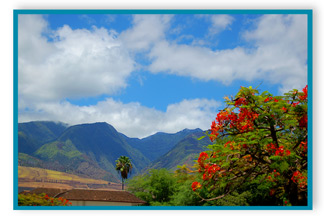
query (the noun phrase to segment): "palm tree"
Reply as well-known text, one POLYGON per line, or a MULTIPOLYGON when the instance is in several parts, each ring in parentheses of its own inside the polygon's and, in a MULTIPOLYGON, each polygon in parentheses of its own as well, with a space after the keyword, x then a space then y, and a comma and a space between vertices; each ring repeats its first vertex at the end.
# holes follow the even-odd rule
POLYGON ((122 180, 122 190, 124 190, 124 180, 128 178, 128 174, 131 172, 132 166, 131 161, 128 157, 124 156, 120 156, 116 161, 116 170, 121 174, 122 180))

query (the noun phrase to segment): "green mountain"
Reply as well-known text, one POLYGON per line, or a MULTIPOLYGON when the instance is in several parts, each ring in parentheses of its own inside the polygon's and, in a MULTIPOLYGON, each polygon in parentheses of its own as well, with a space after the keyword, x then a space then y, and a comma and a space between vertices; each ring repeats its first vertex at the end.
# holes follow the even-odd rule
POLYGON ((99 166, 98 163, 85 154, 79 151, 69 139, 65 141, 56 141, 45 144, 36 151, 34 155, 38 158, 43 161, 42 168, 50 169, 52 170, 63 171, 68 173, 77 174, 81 176, 90 177, 96 179, 103 179, 115 182, 118 182, 118 178, 115 175, 99 166))
POLYGON ((68 128, 57 140, 61 142, 71 142, 79 152, 85 155, 93 161, 97 163, 101 168, 109 172, 118 177, 118 175, 115 169, 116 160, 123 155, 128 157, 132 160, 133 168, 133 172, 136 173, 142 169, 146 167, 149 161, 141 152, 135 149, 122 139, 119 133, 110 125, 106 123, 96 123, 92 124, 86 124, 76 125, 68 128))
POLYGON ((190 134, 180 141, 168 152, 159 158, 151 164, 149 168, 160 169, 160 168, 164 168, 172 170, 176 169, 178 165, 183 165, 185 164, 191 166, 194 164, 194 160, 197 160, 200 152, 205 151, 207 146, 211 144, 211 143, 208 137, 202 138, 204 139, 199 140, 197 139, 204 135, 202 131, 201 132, 197 132, 190 134))
POLYGON ((33 153, 40 147, 44 144, 51 141, 56 139, 65 130, 67 126, 66 124, 47 121, 34 121, 36 122, 20 123, 18 125, 18 152, 22 153, 31 154, 33 153))
POLYGON ((117 182, 119 177, 115 169, 115 161, 119 156, 124 155, 130 157, 133 163, 133 172, 136 173, 148 165, 150 161, 138 150, 133 148, 122 139, 119 133, 110 125, 106 123, 83 124, 72 126, 67 128, 62 124, 57 124, 53 122, 31 122, 18 124, 18 144, 19 154, 18 159, 20 165, 38 167, 82 175, 94 178, 99 178, 117 182))
POLYGON ((127 142, 133 147, 137 149, 145 155, 146 155, 148 159, 152 162, 172 149, 177 143, 188 135, 194 133, 198 133, 203 131, 200 129, 196 129, 192 130, 188 129, 185 129, 181 131, 173 134, 159 132, 155 134, 148 137, 142 139, 134 138, 129 138, 124 135, 123 136, 126 142, 127 142))
POLYGON ((154 168, 168 168, 173 169, 178 165, 191 162, 206 144, 205 139, 198 142, 197 138, 203 135, 203 131, 199 129, 191 130, 186 129, 174 134, 162 133, 160 132, 148 137, 142 139, 134 138, 130 138, 116 131, 114 127, 106 123, 81 124, 68 127, 64 123, 46 122, 30 122, 18 124, 18 143, 19 155, 18 157, 19 165, 26 166, 37 167, 66 172, 92 178, 118 182, 120 178, 115 169, 115 161, 122 155, 129 157, 133 165, 133 175, 137 174, 151 166, 154 168), (150 164, 154 161, 153 165, 150 164))

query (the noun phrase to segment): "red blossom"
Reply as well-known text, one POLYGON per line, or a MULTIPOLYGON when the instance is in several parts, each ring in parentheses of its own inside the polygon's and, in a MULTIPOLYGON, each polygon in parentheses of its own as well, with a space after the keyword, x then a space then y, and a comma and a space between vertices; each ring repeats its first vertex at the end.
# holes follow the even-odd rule
POLYGON ((276 190, 275 189, 271 189, 269 193, 270 196, 273 196, 275 194, 276 190))
POLYGON ((269 102, 267 101, 272 100, 272 97, 269 97, 265 99, 264 102, 269 102))
POLYGON ((292 106, 295 107, 301 103, 299 101, 295 103, 292 103, 292 106))
POLYGON ((199 156, 198 161, 199 165, 203 168, 205 168, 204 161, 205 163, 205 160, 209 158, 208 154, 205 152, 201 152, 199 156))
POLYGON ((230 149, 233 150, 234 150, 234 145, 233 147, 234 142, 233 141, 229 141, 225 143, 224 146, 224 147, 228 147, 228 145, 230 149))
POLYGON ((307 128, 307 124, 308 120, 307 118, 307 114, 306 114, 304 115, 303 115, 299 121, 299 127, 304 128, 308 129, 307 128))
POLYGON ((286 150, 286 155, 289 156, 290 156, 291 153, 290 150, 286 150))
POLYGON ((201 188, 201 184, 198 182, 193 182, 191 188, 192 186, 192 190, 195 191, 200 188, 201 188))
POLYGON ((253 130, 254 126, 254 120, 260 115, 256 113, 247 109, 248 108, 240 108, 238 114, 231 112, 225 111, 221 111, 217 114, 216 121, 213 121, 211 127, 211 132, 210 137, 209 137, 212 142, 216 139, 220 132, 223 132, 223 128, 227 126, 228 124, 231 128, 235 128, 241 132, 241 133, 246 132, 253 130))
POLYGON ((218 165, 214 164, 212 164, 208 169, 207 173, 208 172, 210 174, 216 173, 215 172, 220 170, 220 167, 218 165))
POLYGON ((235 106, 237 107, 243 104, 243 105, 247 105, 248 103, 249 102, 245 99, 247 98, 241 97, 239 98, 235 101, 235 106))
POLYGON ((304 189, 307 187, 307 177, 303 175, 300 171, 298 171, 298 170, 294 172, 292 177, 291 178, 292 181, 297 184, 299 188, 304 189))
POLYGON ((302 141, 299 146, 299 148, 300 148, 305 152, 307 152, 308 145, 307 144, 307 139, 306 141, 302 141))
POLYGON ((276 156, 290 156, 291 153, 290 150, 287 149, 286 151, 284 148, 284 146, 280 146, 277 148, 275 144, 271 143, 267 145, 267 149, 266 149, 270 154, 274 154, 276 156))
POLYGON ((308 94, 308 85, 306 85, 303 89, 302 91, 304 92, 299 96, 299 99, 303 101, 306 100, 307 100, 308 94))

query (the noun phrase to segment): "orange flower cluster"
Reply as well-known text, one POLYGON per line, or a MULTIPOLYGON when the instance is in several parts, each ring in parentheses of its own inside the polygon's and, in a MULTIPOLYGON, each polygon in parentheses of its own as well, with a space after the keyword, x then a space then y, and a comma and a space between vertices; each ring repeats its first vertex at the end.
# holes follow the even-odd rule
POLYGON ((200 188, 202 187, 200 183, 198 182, 193 182, 191 186, 193 191, 195 191, 200 188))
POLYGON ((271 143, 267 145, 267 149, 266 149, 270 154, 274 154, 276 156, 290 156, 291 153, 290 150, 286 149, 288 150, 284 150, 284 147, 283 146, 279 146, 278 149, 275 144, 271 143))
POLYGON ((307 139, 306 141, 302 141, 299 146, 299 148, 300 148, 305 152, 307 152, 308 145, 307 144, 307 139))
MULTIPOLYGON (((66 206, 68 205, 72 205, 72 203, 68 200, 61 197, 60 197, 56 200, 58 200, 60 205, 66 206)), ((55 199, 51 197, 50 197, 46 194, 45 193, 44 199, 51 202, 52 204, 53 206, 54 204, 55 199)))
POLYGON ((205 152, 201 152, 199 158, 198 157, 198 162, 199 166, 200 166, 198 170, 199 172, 203 172, 203 180, 206 181, 213 178, 212 177, 216 174, 215 173, 221 170, 220 166, 219 166, 216 164, 214 164, 206 163, 206 161, 209 157, 207 153, 205 152))
POLYGON ((287 112, 287 108, 283 107, 280 109, 283 110, 285 112, 287 112))
POLYGON ((269 97, 265 99, 264 102, 272 101, 273 99, 274 102, 278 102, 279 100, 275 98, 271 97, 269 97))
POLYGON ((307 177, 302 175, 302 173, 298 171, 295 171, 293 174, 292 178, 291 179, 293 182, 297 184, 299 188, 304 189, 307 187, 307 177))
POLYGON ((253 130, 254 123, 252 122, 260 115, 256 113, 248 110, 247 108, 240 108, 238 114, 235 113, 230 111, 231 112, 225 111, 221 111, 217 114, 216 121, 213 121, 211 127, 211 134, 210 138, 212 142, 216 139, 219 134, 219 132, 223 132, 224 128, 225 127, 229 124, 230 128, 234 128, 238 129, 241 133, 246 132, 253 130))
POLYGON ((224 146, 224 147, 228 147, 228 145, 230 149, 233 150, 234 150, 234 145, 233 147, 234 142, 233 141, 229 141, 225 143, 224 146))
POLYGON ((211 179, 216 172, 219 171, 220 171, 220 167, 216 164, 211 164, 213 165, 206 164, 205 167, 205 173, 203 175, 203 180, 205 181, 211 179))
POLYGON ((308 85, 306 85, 303 89, 302 91, 304 92, 299 96, 299 99, 304 101, 305 100, 307 99, 308 95, 308 85))
POLYGON ((204 168, 205 164, 205 160, 209 158, 208 154, 205 152, 201 152, 198 159, 198 164, 201 165, 199 166, 204 168))
POLYGON ((253 158, 252 157, 249 153, 248 155, 243 156, 243 158, 247 161, 252 161, 253 158))
POLYGON ((241 104, 246 105, 248 104, 248 101, 245 99, 247 98, 242 97, 238 98, 235 102, 235 106, 237 107, 243 105, 241 104))
POLYGON ((241 133, 246 132, 252 130, 253 130, 253 122, 257 117, 258 119, 259 114, 252 112, 245 108, 241 108, 239 114, 238 113, 238 118, 237 122, 234 122, 234 127, 238 128, 241 133))

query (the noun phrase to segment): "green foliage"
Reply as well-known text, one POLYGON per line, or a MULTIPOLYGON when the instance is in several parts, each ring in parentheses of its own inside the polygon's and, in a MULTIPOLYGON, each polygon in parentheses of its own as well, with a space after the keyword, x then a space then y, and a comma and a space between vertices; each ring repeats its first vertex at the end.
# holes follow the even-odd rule
POLYGON ((148 171, 148 173, 136 176, 129 180, 127 190, 129 191, 141 199, 147 202, 147 205, 154 206, 197 206, 203 204, 200 199, 196 194, 192 191, 191 186, 192 181, 195 180, 195 175, 191 174, 191 171, 185 166, 183 166, 174 172, 172 172, 166 169, 152 169, 148 171))
POLYGON ((45 194, 38 194, 40 195, 34 194, 18 194, 18 205, 21 206, 68 206, 73 205, 69 201, 65 199, 60 197, 58 198, 54 198, 50 197, 45 194))
POLYGON ((215 200, 214 202, 212 201, 209 202, 210 205, 223 206, 249 206, 249 198, 250 200, 253 196, 253 194, 249 191, 245 191, 242 193, 234 192, 224 197, 225 198, 215 200))
POLYGON ((171 196, 175 193, 176 187, 176 180, 171 172, 165 169, 155 170, 157 169, 151 169, 148 174, 139 175, 128 181, 128 186, 127 190, 133 193, 133 194, 147 202, 148 205, 161 205, 161 203, 169 203, 171 196))
POLYGON ((172 206, 198 206, 204 204, 200 201, 202 200, 193 192, 191 188, 192 180, 188 179, 186 181, 180 182, 179 182, 176 193, 174 193, 171 197, 171 202, 170 202, 172 206))

